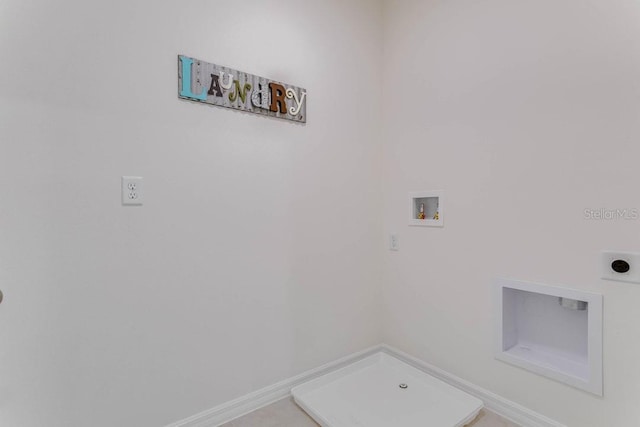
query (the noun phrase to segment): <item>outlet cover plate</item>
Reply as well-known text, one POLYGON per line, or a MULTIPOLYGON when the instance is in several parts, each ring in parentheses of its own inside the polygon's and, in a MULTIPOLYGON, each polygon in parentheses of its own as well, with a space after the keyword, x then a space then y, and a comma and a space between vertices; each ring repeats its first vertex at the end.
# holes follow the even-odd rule
POLYGON ((143 178, 136 176, 122 176, 122 205, 134 205, 138 206, 143 204, 143 178))
POLYGON ((399 243, 398 236, 396 233, 392 233, 390 234, 389 245, 389 250, 394 251, 399 251, 399 243))

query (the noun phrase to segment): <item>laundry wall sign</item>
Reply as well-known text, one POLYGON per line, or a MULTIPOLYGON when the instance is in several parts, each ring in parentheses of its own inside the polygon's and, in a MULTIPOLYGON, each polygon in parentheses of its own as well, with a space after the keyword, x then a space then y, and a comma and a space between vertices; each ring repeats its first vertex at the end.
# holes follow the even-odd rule
POLYGON ((280 118, 305 123, 306 119, 306 103, 307 93, 305 89, 281 83, 262 77, 185 56, 178 55, 178 94, 179 98, 280 118))

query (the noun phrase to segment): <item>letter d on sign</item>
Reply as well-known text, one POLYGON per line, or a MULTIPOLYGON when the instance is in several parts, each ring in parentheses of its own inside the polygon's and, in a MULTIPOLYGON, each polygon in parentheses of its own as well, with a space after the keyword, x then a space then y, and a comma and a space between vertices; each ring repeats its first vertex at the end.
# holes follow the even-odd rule
POLYGON ((191 89, 191 75, 193 60, 179 55, 179 60, 182 65, 182 86, 180 92, 180 96, 194 99, 202 101, 206 101, 207 97, 207 90, 205 87, 200 95, 194 94, 191 89))

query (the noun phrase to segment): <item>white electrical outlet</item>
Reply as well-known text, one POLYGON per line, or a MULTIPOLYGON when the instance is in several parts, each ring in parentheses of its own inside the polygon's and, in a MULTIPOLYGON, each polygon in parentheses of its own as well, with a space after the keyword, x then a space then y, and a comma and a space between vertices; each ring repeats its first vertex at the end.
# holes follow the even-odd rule
POLYGON ((602 279, 634 283, 640 283, 640 254, 638 253, 603 251, 601 255, 602 279))
POLYGON ((128 176, 122 176, 122 205, 143 205, 143 194, 142 177, 128 176))
POLYGON ((389 245, 390 243, 389 249, 392 251, 398 251, 399 249, 399 243, 397 234, 393 233, 391 234, 390 235, 390 240, 389 245))

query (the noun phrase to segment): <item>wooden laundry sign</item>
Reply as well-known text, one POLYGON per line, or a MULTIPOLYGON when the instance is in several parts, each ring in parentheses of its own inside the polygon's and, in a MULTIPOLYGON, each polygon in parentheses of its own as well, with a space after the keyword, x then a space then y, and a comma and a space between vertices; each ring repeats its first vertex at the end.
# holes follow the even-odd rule
POLYGON ((179 98, 280 118, 305 123, 306 119, 306 101, 307 93, 305 89, 281 83, 262 77, 246 73, 222 66, 179 55, 178 60, 178 92, 179 98))

